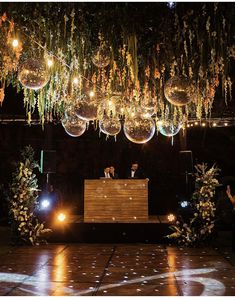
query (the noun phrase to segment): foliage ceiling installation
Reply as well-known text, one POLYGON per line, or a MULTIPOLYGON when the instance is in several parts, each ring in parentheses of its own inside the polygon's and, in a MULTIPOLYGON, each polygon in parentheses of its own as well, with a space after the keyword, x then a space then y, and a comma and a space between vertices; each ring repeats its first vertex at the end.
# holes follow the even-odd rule
POLYGON ((4 100, 5 87, 9 85, 16 87, 18 92, 23 91, 25 107, 29 122, 32 114, 37 110, 42 124, 56 119, 60 120, 67 133, 72 136, 79 136, 85 132, 88 122, 92 121, 99 126, 100 131, 109 136, 115 136, 120 132, 122 127, 127 138, 136 143, 144 143, 151 139, 156 129, 165 136, 175 136, 184 125, 186 120, 193 117, 200 121, 202 117, 209 117, 214 103, 218 97, 226 103, 232 99, 231 62, 235 56, 234 34, 232 30, 235 16, 234 10, 230 3, 48 3, 2 3, 0 7, 1 16, 0 23, 0 37, 2 42, 0 46, 0 102, 4 100))

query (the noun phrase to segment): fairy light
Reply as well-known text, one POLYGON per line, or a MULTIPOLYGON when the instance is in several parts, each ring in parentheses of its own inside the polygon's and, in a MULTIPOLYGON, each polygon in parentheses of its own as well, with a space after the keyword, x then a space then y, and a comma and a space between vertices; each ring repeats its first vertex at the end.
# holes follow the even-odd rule
POLYGON ((53 63, 53 60, 52 59, 48 59, 47 62, 48 67, 52 67, 53 63))
POLYGON ((215 127, 218 125, 214 122, 212 126, 215 127))
POLYGON ((198 125, 198 122, 197 121, 193 124, 198 125))
POLYGON ((190 127, 190 124, 187 124, 187 127, 190 127))
POLYGON ((76 86, 77 84, 78 86, 79 80, 76 76, 73 80, 73 82, 76 86))
POLYGON ((191 126, 192 127, 195 125, 192 123, 191 126))
POLYGON ((226 122, 225 121, 224 126, 228 126, 228 123, 226 122))
POLYGON ((95 96, 95 92, 94 91, 90 91, 89 95, 91 98, 95 96))
POLYGON ((176 218, 175 215, 171 214, 170 213, 167 217, 168 221, 171 222, 175 221, 176 218))
POLYGON ((207 125, 204 123, 202 123, 202 127, 205 127, 207 125))
POLYGON ((19 46, 19 41, 17 39, 13 39, 12 44, 13 47, 15 48, 19 46))

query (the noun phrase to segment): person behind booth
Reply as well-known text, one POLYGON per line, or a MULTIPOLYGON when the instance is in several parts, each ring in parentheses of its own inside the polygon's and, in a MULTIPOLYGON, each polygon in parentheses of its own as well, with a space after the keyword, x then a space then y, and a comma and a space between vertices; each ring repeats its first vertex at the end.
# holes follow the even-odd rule
POLYGON ((103 178, 111 178, 110 173, 110 167, 105 167, 103 171, 103 172, 100 177, 103 178))
POLYGON ((133 162, 135 163, 132 163, 130 170, 128 173, 127 179, 128 178, 142 179, 146 178, 146 177, 143 171, 139 168, 139 164, 137 162, 133 162))
POLYGON ((110 173, 110 177, 113 179, 118 179, 119 178, 117 172, 116 174, 114 166, 110 166, 109 170, 110 168, 110 172, 108 173, 110 173))
POLYGON ((235 251, 235 194, 233 197, 231 194, 231 190, 229 185, 227 185, 227 189, 226 192, 228 197, 230 201, 233 206, 232 217, 232 251, 235 251))

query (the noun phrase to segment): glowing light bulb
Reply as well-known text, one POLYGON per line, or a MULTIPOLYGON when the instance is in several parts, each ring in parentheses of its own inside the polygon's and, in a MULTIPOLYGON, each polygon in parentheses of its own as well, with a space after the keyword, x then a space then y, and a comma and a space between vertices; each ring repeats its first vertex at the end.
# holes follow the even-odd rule
POLYGON ((190 127, 190 124, 187 124, 187 127, 190 127))
POLYGON ((202 127, 205 127, 207 125, 204 123, 202 123, 202 127))
POLYGON ((66 219, 66 215, 63 213, 59 213, 59 216, 58 214, 57 219, 61 222, 62 222, 66 219))
POLYGON ((192 123, 191 126, 192 127, 195 125, 192 123))
POLYGON ((89 95, 91 98, 95 96, 95 92, 94 91, 90 91, 89 95))
POLYGON ((218 126, 217 125, 214 121, 213 126, 214 127, 218 126))
POLYGON ((228 126, 228 123, 226 122, 225 121, 224 126, 228 126))
POLYGON ((48 67, 51 67, 53 64, 53 60, 52 59, 48 59, 47 62, 48 67))
POLYGON ((79 80, 76 76, 73 80, 73 82, 76 86, 77 84, 78 86, 79 80))
POLYGON ((193 124, 198 125, 198 122, 197 121, 193 124))
POLYGON ((12 45, 14 48, 18 47, 19 43, 20 42, 16 39, 13 39, 12 44, 12 45))

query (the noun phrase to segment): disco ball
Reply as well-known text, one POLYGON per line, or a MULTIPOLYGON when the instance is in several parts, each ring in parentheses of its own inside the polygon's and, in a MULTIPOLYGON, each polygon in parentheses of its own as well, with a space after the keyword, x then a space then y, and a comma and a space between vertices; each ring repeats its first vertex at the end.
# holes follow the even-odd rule
POLYGON ((177 124, 173 124, 175 123, 171 120, 163 120, 165 121, 160 121, 158 125, 158 129, 161 134, 165 136, 170 137, 174 136, 179 133, 180 130, 182 126, 182 123, 177 122, 177 124))
POLYGON ((111 52, 109 47, 105 45, 102 45, 95 49, 92 54, 92 61, 94 65, 100 68, 104 68, 108 66, 110 64, 111 58, 111 52))
POLYGON ((194 94, 194 90, 193 86, 188 78, 184 76, 174 76, 167 81, 164 88, 164 93, 167 100, 172 104, 177 106, 181 106, 185 105, 189 103, 193 100, 194 94))
POLYGON ((79 118, 75 115, 68 117, 66 117, 61 121, 62 125, 64 128, 67 134, 73 137, 78 137, 82 135, 85 132, 86 128, 86 121, 83 120, 79 118))
POLYGON ((89 121, 97 119, 97 112, 98 108, 97 103, 97 99, 93 97, 89 97, 91 96, 87 93, 82 93, 77 99, 77 101, 74 110, 76 115, 80 118, 86 121, 89 121))
POLYGON ((155 132, 155 124, 152 118, 150 117, 143 116, 139 114, 137 115, 136 115, 132 118, 128 117, 124 124, 124 131, 125 135, 130 141, 134 143, 141 144, 148 142, 153 136, 155 132))
POLYGON ((116 136, 121 130, 121 124, 119 119, 118 118, 114 118, 110 117, 112 118, 105 118, 99 122, 99 127, 101 131, 102 132, 108 135, 112 136, 116 136))
POLYGON ((42 88, 48 83, 49 79, 49 73, 45 62, 40 60, 34 59, 27 59, 19 68, 18 74, 18 78, 21 84, 25 87, 29 89, 37 90, 42 88))

